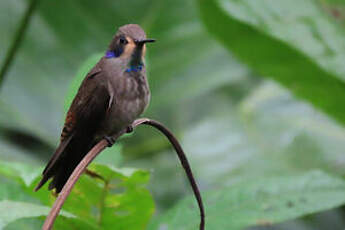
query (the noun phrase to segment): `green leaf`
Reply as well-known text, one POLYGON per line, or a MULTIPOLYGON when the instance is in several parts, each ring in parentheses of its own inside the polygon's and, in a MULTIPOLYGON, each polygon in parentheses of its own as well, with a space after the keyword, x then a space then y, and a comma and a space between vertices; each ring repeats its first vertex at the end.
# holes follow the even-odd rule
POLYGON ((0 160, 0 174, 24 183, 27 186, 29 186, 37 176, 41 174, 43 168, 39 167, 38 168, 31 165, 15 162, 1 162, 0 160))
POLYGON ((117 229, 127 229, 129 230, 144 229, 151 217, 154 211, 154 206, 152 198, 149 192, 145 187, 149 180, 149 173, 143 170, 127 169, 117 169, 113 167, 107 167, 103 165, 93 164, 90 168, 91 170, 100 174, 105 180, 100 202, 99 211, 98 222, 101 227, 105 229, 113 229, 115 225, 117 229))
MULTIPOLYGON (((146 186, 149 180, 149 174, 147 171, 127 168, 119 169, 110 166, 93 163, 89 167, 93 175, 82 175, 73 189, 63 208, 65 210, 84 221, 83 223, 73 223, 83 229, 80 224, 85 224, 89 227, 104 229, 121 229, 125 228, 129 230, 143 229, 148 223, 154 211, 154 205, 153 200, 146 186)), ((47 184, 37 192, 32 192, 41 177, 37 177, 25 191, 32 196, 40 200, 43 204, 51 206, 55 200, 55 196, 47 189, 47 184)), ((64 224, 63 220, 60 224, 64 224)))
POLYGON ((317 0, 307 0, 302 2, 297 0, 289 1, 280 0, 276 1, 266 0, 253 1, 249 0, 240 1, 232 0, 199 0, 202 18, 209 31, 213 34, 230 50, 250 66, 264 76, 274 79, 286 87, 299 97, 309 102, 341 122, 345 124, 345 101, 341 99, 345 97, 345 49, 344 43, 345 33, 339 25, 335 24, 321 8, 317 0))
MULTIPOLYGON (((314 171, 302 175, 267 178, 263 178, 259 180, 248 181, 215 191, 205 192, 203 195, 206 206, 206 229, 219 230, 229 229, 234 230, 238 230, 255 225, 263 225, 281 222, 317 212, 337 207, 345 203, 345 182, 338 178, 326 174, 319 171, 314 171)), ((198 228, 199 220, 198 210, 193 196, 182 201, 171 210, 153 223, 149 229, 152 230, 164 229, 169 230, 193 230, 198 228)))
MULTIPOLYGON (((308 171, 316 169, 344 176, 345 157, 343 153, 345 146, 345 129, 339 126, 332 120, 316 111, 311 106, 296 100, 291 93, 273 82, 265 82, 257 87, 236 106, 229 105, 228 98, 217 97, 209 98, 209 102, 202 104, 207 108, 211 107, 209 114, 203 114, 204 118, 190 126, 184 133, 182 144, 189 158, 194 170, 201 182, 212 188, 250 178, 254 179, 260 177, 308 171), (211 108, 216 105, 220 110, 211 108)), ((173 173, 177 170, 173 168, 168 170, 168 163, 164 161, 158 161, 156 157, 155 168, 160 167, 160 171, 156 173, 160 176, 173 173)), ((181 185, 169 187, 169 182, 166 186, 170 192, 182 187, 181 185)), ((152 165, 154 161, 150 159, 147 165, 152 165)), ((170 181, 174 178, 169 178, 165 181, 170 181)), ((161 153, 160 158, 165 157, 161 153)), ((158 184, 156 190, 160 189, 158 184)))
MULTIPOLYGON (((4 200, 0 202, 0 229, 12 230, 19 229, 25 230, 34 229, 39 229, 43 224, 44 217, 49 213, 50 207, 24 202, 4 200)), ((54 224, 54 229, 72 229, 76 227, 80 229, 91 230, 99 230, 98 226, 93 226, 89 224, 85 221, 77 218, 73 215, 64 211, 59 212, 59 216, 54 224)))
MULTIPOLYGON (((125 228, 130 230, 143 229, 148 223, 154 211, 154 205, 153 200, 146 186, 149 181, 149 171, 127 168, 115 168, 112 163, 108 166, 94 163, 89 166, 90 174, 85 174, 81 176, 63 207, 63 209, 74 215, 77 218, 69 219, 60 218, 57 222, 57 229, 69 229, 73 226, 77 226, 81 229, 115 229, 121 229, 125 228)), ((0 194, 0 200, 7 199, 40 203, 51 207, 57 197, 48 189, 49 182, 38 191, 34 193, 34 188, 41 178, 41 169, 33 169, 25 165, 9 163, 0 163, 0 182, 4 182, 1 187, 0 194)), ((19 226, 23 223, 14 224, 13 226, 19 226)), ((33 221, 33 225, 37 222, 33 221)))
POLYGON ((23 192, 23 186, 19 183, 18 182, 11 179, 12 178, 7 178, 1 175, 0 176, 0 181, 1 185, 0 194, 0 201, 3 200, 21 201, 25 202, 29 202, 38 203, 37 199, 34 198, 27 194, 28 193, 23 192))
POLYGON ((319 1, 322 6, 322 8, 335 22, 339 24, 345 28, 345 2, 342 0, 319 0, 319 1))
MULTIPOLYGON (((10 201, 4 200, 5 201, 0 201, 0 229, 4 229, 8 224, 16 220, 24 218, 33 217, 38 217, 47 215, 47 213, 49 213, 50 208, 48 207, 43 206, 29 203, 19 202, 10 201)), ((59 215, 67 217, 73 217, 73 215, 71 215, 65 212, 63 212, 59 215)))
POLYGON ((41 229, 44 221, 43 218, 37 217, 28 217, 30 218, 25 218, 19 219, 8 224, 4 229, 5 230, 19 230, 17 229, 26 230, 34 230, 41 229))
MULTIPOLYGON (((259 87, 254 91, 241 103, 240 110, 240 115, 247 130, 247 134, 257 143, 258 149, 261 145, 262 156, 251 158, 248 163, 256 165, 255 170, 251 170, 253 174, 265 171, 259 165, 269 168, 270 162, 272 167, 276 169, 276 172, 282 172, 283 164, 292 171, 309 170, 315 168, 340 175, 344 175, 344 163, 345 158, 343 152, 345 145, 345 129, 330 119, 314 110, 311 106, 305 104, 294 100, 290 93, 272 82, 267 82, 259 87), (258 160, 264 164, 258 164, 258 160)), ((245 173, 248 166, 243 165, 241 172, 245 173)))

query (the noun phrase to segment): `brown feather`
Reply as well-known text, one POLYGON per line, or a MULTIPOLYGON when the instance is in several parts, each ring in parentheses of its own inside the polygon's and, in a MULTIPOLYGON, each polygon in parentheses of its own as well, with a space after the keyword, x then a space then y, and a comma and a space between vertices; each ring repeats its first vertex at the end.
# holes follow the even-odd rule
POLYGON ((91 70, 84 80, 77 93, 67 114, 64 126, 62 131, 59 145, 43 172, 43 177, 35 189, 36 190, 40 189, 51 177, 53 179, 49 187, 51 189, 56 188, 56 192, 60 192, 63 186, 74 169, 90 149, 94 141, 94 135, 101 121, 103 120, 109 105, 109 101, 110 97, 105 84, 99 82, 103 80, 98 78, 96 82, 94 77, 102 78, 102 72, 98 66, 91 70))

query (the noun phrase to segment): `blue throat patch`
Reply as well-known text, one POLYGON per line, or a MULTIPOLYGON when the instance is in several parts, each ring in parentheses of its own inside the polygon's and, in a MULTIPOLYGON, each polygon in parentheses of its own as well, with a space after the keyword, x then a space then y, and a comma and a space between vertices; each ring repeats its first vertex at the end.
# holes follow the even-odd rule
POLYGON ((125 72, 138 72, 142 70, 143 69, 143 65, 139 65, 137 66, 132 66, 129 68, 127 68, 125 72))
MULTIPOLYGON (((139 72, 143 69, 143 65, 141 64, 137 66, 132 66, 126 69, 125 72, 139 72)), ((121 55, 119 55, 114 51, 107 51, 105 55, 105 56, 107 59, 112 58, 116 58, 120 56, 121 55)))
POLYGON ((105 55, 106 58, 116 58, 120 56, 118 55, 113 51, 107 51, 105 55))

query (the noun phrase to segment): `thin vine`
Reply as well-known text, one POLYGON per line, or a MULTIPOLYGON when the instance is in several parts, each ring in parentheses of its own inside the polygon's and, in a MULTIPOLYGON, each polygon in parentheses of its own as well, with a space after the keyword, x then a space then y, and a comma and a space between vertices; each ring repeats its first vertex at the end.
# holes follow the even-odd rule
POLYGON ((31 0, 31 1, 28 5, 26 10, 21 20, 18 28, 14 35, 14 38, 7 52, 3 63, 0 69, 0 88, 4 82, 5 76, 10 68, 12 63, 19 48, 22 42, 25 35, 25 33, 31 20, 32 16, 36 9, 40 0, 31 0))

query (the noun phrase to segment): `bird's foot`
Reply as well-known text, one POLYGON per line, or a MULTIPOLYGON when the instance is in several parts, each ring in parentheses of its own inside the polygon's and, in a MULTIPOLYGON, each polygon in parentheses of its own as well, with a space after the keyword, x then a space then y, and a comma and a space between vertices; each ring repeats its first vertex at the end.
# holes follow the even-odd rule
POLYGON ((132 133, 134 129, 133 126, 134 125, 129 125, 127 128, 126 133, 132 133))
POLYGON ((104 138, 108 143, 108 147, 112 147, 114 145, 115 141, 116 141, 114 137, 110 136, 105 136, 104 138))

